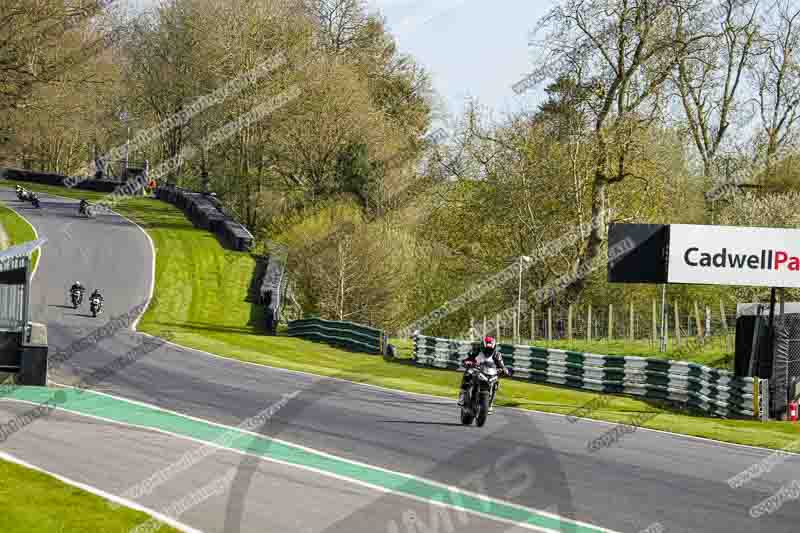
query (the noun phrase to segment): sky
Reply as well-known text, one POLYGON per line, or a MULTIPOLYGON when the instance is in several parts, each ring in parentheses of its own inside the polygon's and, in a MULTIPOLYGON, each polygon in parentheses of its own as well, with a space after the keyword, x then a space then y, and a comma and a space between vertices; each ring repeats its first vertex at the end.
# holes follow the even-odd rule
POLYGON ((531 35, 540 17, 556 2, 548 0, 370 0, 370 6, 378 11, 386 18, 388 30, 395 38, 402 52, 410 54, 431 74, 434 88, 442 98, 445 111, 454 117, 461 113, 467 98, 474 98, 498 119, 506 112, 532 106, 541 101, 543 92, 541 86, 531 89, 519 96, 514 93, 512 86, 531 72, 535 50, 528 45, 531 35))

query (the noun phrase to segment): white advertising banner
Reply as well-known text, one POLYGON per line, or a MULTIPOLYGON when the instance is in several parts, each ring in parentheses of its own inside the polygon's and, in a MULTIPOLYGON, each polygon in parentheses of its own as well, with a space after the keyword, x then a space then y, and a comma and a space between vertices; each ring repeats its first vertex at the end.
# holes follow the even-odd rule
POLYGON ((759 286, 774 287, 800 287, 800 229, 785 229, 746 227, 670 224, 669 246, 668 283, 759 286))

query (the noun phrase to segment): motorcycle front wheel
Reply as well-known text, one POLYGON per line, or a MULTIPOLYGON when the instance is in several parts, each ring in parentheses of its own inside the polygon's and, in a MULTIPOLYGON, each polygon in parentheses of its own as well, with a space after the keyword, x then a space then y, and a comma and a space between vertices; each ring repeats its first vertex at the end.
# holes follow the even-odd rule
POLYGON ((464 399, 464 404, 461 408, 460 417, 462 425, 471 425, 474 419, 474 414, 470 407, 472 403, 472 393, 466 393, 464 399))
POLYGON ((474 419, 474 415, 466 408, 465 407, 461 407, 461 423, 464 425, 471 425, 474 419))
POLYGON ((476 420, 476 425, 481 428, 485 423, 486 419, 488 415, 488 401, 489 393, 483 393, 479 395, 478 406, 478 410, 476 420))

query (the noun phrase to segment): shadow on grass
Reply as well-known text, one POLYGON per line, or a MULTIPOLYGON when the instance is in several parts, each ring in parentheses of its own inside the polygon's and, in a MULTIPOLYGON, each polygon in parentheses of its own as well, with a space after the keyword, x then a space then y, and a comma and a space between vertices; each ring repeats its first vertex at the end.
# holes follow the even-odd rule
POLYGON ((193 322, 183 323, 175 323, 161 322, 159 321, 153 325, 160 327, 164 327, 168 329, 172 328, 176 330, 186 330, 207 331, 223 333, 235 333, 255 335, 261 333, 254 328, 230 326, 223 326, 214 324, 193 322))

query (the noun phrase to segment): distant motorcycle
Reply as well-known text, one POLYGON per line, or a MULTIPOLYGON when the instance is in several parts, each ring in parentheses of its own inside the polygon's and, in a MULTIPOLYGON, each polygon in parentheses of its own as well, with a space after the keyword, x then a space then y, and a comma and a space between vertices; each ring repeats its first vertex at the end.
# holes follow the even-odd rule
POLYGON ((77 289, 71 290, 71 298, 72 304, 74 309, 77 309, 78 306, 82 304, 83 295, 83 291, 77 289))
POLYGON ((17 190, 17 195, 19 200, 21 201, 25 201, 29 199, 30 197, 30 192, 24 189, 25 188, 20 188, 18 189, 17 190))
POLYGON ((461 422, 465 425, 471 425, 474 420, 477 427, 482 427, 485 423, 486 419, 493 404, 499 384, 499 378, 497 366, 491 358, 480 355, 475 363, 469 365, 466 370, 467 384, 463 405, 461 407, 461 422))
POLYGON ((90 310, 94 318, 96 318, 98 313, 100 313, 102 306, 102 300, 98 297, 95 296, 90 299, 90 310))
POLYGON ((92 209, 90 205, 86 203, 85 207, 84 205, 80 205, 79 208, 79 214, 85 216, 89 218, 93 218, 94 214, 92 209))

